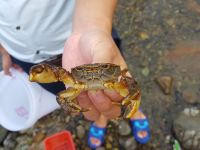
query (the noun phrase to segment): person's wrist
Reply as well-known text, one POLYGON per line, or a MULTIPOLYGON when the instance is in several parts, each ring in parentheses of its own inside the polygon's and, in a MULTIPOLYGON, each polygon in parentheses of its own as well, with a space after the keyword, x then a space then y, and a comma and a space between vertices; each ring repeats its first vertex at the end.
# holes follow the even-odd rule
POLYGON ((91 19, 87 19, 81 20, 81 18, 79 23, 74 23, 73 27, 72 34, 78 34, 76 35, 80 34, 79 35, 83 34, 87 32, 93 32, 98 31, 103 32, 109 34, 111 34, 112 24, 110 20, 108 19, 104 19, 95 18, 91 19))

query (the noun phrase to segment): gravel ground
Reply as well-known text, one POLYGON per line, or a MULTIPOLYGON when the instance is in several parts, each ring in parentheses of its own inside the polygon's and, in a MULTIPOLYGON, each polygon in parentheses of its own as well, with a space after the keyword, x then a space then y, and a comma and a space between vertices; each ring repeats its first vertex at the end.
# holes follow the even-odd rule
MULTIPOLYGON (((136 143, 131 135, 131 130, 128 121, 113 121, 109 123, 107 132, 106 141, 103 147, 98 150, 110 149, 119 150, 171 150, 174 139, 178 139, 183 149, 196 150, 200 150, 200 130, 198 126, 200 118, 199 112, 200 106, 200 64, 200 46, 199 42, 200 36, 200 0, 195 0, 120 0, 116 12, 114 25, 123 40, 122 45, 125 59, 129 67, 130 72, 134 75, 141 86, 142 94, 142 109, 149 118, 151 126, 152 137, 149 143, 145 145, 140 145, 136 143)), ((9 150, 43 149, 42 141, 45 137, 62 130, 66 129, 71 131, 77 148, 81 150, 88 149, 86 142, 89 125, 88 121, 84 120, 82 116, 72 116, 67 114, 60 110, 56 111, 41 119, 31 129, 20 132, 9 132, 0 128, 0 139, 1 145, 0 150, 9 150)))

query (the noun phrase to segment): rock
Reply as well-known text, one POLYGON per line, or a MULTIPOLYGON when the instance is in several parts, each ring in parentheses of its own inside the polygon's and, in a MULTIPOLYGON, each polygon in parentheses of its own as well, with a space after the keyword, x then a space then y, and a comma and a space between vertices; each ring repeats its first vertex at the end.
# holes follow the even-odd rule
POLYGON ((4 147, 0 147, 0 150, 5 150, 5 148, 4 147))
POLYGON ((123 120, 122 120, 120 121, 119 122, 119 126, 118 127, 119 133, 121 136, 125 136, 130 134, 131 133, 131 129, 129 123, 127 121, 123 120))
POLYGON ((0 127, 0 143, 3 141, 8 133, 8 131, 4 128, 1 126, 0 127))
POLYGON ((190 104, 193 104, 197 102, 197 97, 198 99, 197 93, 193 90, 195 89, 185 89, 182 93, 183 98, 185 101, 186 102, 190 104))
POLYGON ((112 135, 108 135, 106 138, 106 140, 110 141, 108 142, 113 142, 113 138, 112 135))
POLYGON ((77 135, 80 139, 84 137, 85 135, 85 128, 81 125, 80 125, 76 127, 77 133, 77 135))
POLYGON ((111 143, 110 142, 106 142, 106 149, 108 150, 112 150, 112 146, 113 147, 111 143))
POLYGON ((173 82, 173 78, 170 76, 160 76, 162 77, 158 77, 155 79, 157 83, 160 87, 164 93, 165 94, 167 95, 171 93, 172 86, 173 82))
POLYGON ((137 145, 136 142, 132 136, 131 137, 125 138, 120 138, 119 141, 120 145, 126 150, 136 150, 137 145))
POLYGON ((140 31, 139 36, 142 40, 146 40, 149 39, 149 35, 145 32, 141 32, 140 31))
POLYGON ((29 145, 31 145, 33 142, 33 138, 32 137, 25 134, 26 135, 21 135, 16 138, 17 144, 18 142, 18 146, 29 145))
POLYGON ((34 143, 27 149, 30 150, 44 150, 44 143, 42 142, 38 143, 34 143))
POLYGON ((39 143, 45 138, 46 134, 44 131, 43 131, 36 133, 37 134, 33 137, 33 141, 36 143, 39 143))
POLYGON ((190 116, 190 108, 185 108, 183 112, 185 115, 190 116))
MULTIPOLYGON (((17 145, 18 146, 14 149, 17 150, 31 150, 29 145, 24 145, 21 144, 17 145)), ((39 150, 38 148, 37 150, 39 150)))
POLYGON ((185 108, 183 112, 186 116, 193 116, 193 117, 199 114, 200 111, 196 108, 185 108))
POLYGON ((65 123, 68 123, 70 120, 70 116, 66 116, 65 121, 65 123))
POLYGON ((5 148, 6 149, 14 149, 14 147, 15 147, 17 143, 15 139, 16 139, 17 134, 13 133, 9 133, 5 140, 3 141, 3 145, 5 148))
POLYGON ((146 78, 148 76, 150 72, 148 67, 146 67, 142 69, 142 73, 146 78))
POLYGON ((166 144, 170 143, 171 137, 172 136, 168 135, 165 137, 165 143, 168 143, 166 144))
POLYGON ((191 116, 193 116, 193 117, 198 115, 200 111, 196 108, 191 108, 190 111, 191 112, 191 116))
POLYGON ((189 109, 189 115, 187 114, 186 116, 185 112, 188 112, 188 109, 186 109, 181 113, 179 114, 173 124, 175 124, 174 125, 173 129, 176 136, 176 137, 182 146, 184 148, 187 150, 200 150, 200 126, 199 128, 200 120, 200 113, 197 113, 197 109, 192 108, 194 109, 189 109), (193 110, 193 115, 192 115, 191 111, 192 112, 193 110), (195 111, 195 116, 194 114, 195 111))
POLYGON ((171 19, 167 19, 166 22, 167 24, 173 28, 175 28, 175 23, 174 19, 170 18, 171 19))
POLYGON ((96 148, 96 150, 105 150, 105 148, 103 147, 100 147, 96 148))

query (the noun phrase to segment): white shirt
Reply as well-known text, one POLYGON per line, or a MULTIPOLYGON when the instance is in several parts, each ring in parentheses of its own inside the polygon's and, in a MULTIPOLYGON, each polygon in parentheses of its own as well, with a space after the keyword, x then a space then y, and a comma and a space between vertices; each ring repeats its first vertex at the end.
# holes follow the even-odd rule
POLYGON ((72 18, 75 2, 75 0, 0 0, 0 42, 5 49, 13 56, 18 59, 26 62, 37 63, 42 61, 54 55, 61 54, 63 51, 64 44, 66 40, 71 33, 72 23, 72 18))

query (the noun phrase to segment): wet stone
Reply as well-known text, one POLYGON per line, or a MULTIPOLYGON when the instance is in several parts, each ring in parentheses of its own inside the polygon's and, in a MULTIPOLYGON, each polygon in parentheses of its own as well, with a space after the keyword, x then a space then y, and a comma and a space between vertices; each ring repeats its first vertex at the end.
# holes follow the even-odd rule
POLYGON ((194 107, 192 108, 185 108, 183 111, 183 113, 187 116, 193 116, 193 117, 198 115, 200 112, 200 110, 194 107))
POLYGON ((170 143, 171 137, 172 136, 168 135, 165 137, 165 143, 170 143))
POLYGON ((39 143, 40 142, 45 138, 46 134, 46 133, 42 131, 43 132, 39 132, 34 136, 33 140, 35 143, 39 143))
POLYGON ((131 137, 125 138, 120 138, 119 141, 120 145, 126 150, 136 150, 137 145, 136 142, 132 136, 131 137))
POLYGON ((13 133, 9 133, 5 140, 3 141, 3 145, 5 148, 6 149, 14 149, 14 147, 15 147, 17 143, 15 139, 16 139, 17 134, 13 133))
POLYGON ((142 69, 142 75, 144 75, 146 77, 149 75, 150 71, 148 67, 146 67, 142 69))
POLYGON ((16 139, 16 140, 19 146, 20 145, 31 145, 33 141, 32 137, 28 136, 29 135, 25 135, 23 136, 18 136, 16 139))
POLYGON ((130 134, 131 132, 131 128, 128 122, 124 120, 123 120, 119 122, 119 126, 118 127, 119 133, 121 136, 125 136, 130 134))
POLYGON ((193 90, 195 89, 185 89, 182 94, 183 98, 185 101, 186 102, 190 104, 193 104, 197 102, 198 97, 196 91, 193 90))
POLYGON ((42 142, 38 143, 34 143, 27 149, 30 150, 44 150, 44 143, 42 142))
POLYGON ((106 140, 110 141, 108 142, 113 142, 113 138, 112 135, 108 135, 106 138, 106 140))
MULTIPOLYGON (((184 111, 177 116, 177 117, 174 122, 174 126, 173 129, 176 136, 176 137, 183 147, 184 149, 189 150, 200 150, 200 130, 199 126, 200 122, 200 114, 198 113, 192 116, 193 115, 186 115, 184 111)), ((188 111, 191 112, 191 109, 188 111)), ((193 112, 195 110, 194 108, 193 112)))
POLYGON ((76 127, 77 133, 77 135, 80 139, 84 137, 85 135, 85 128, 81 125, 80 125, 76 127))
POLYGON ((148 33, 144 32, 140 32, 139 35, 139 36, 142 40, 146 40, 150 38, 149 37, 148 33))
POLYGON ((111 143, 107 142, 106 145, 106 149, 111 150, 113 146, 112 145, 111 143))
POLYGON ((164 93, 165 94, 167 95, 171 93, 172 86, 173 82, 173 78, 170 76, 161 76, 159 77, 158 77, 155 79, 157 83, 160 87, 164 93))
POLYGON ((70 116, 66 116, 65 121, 65 123, 68 123, 70 120, 70 116))

